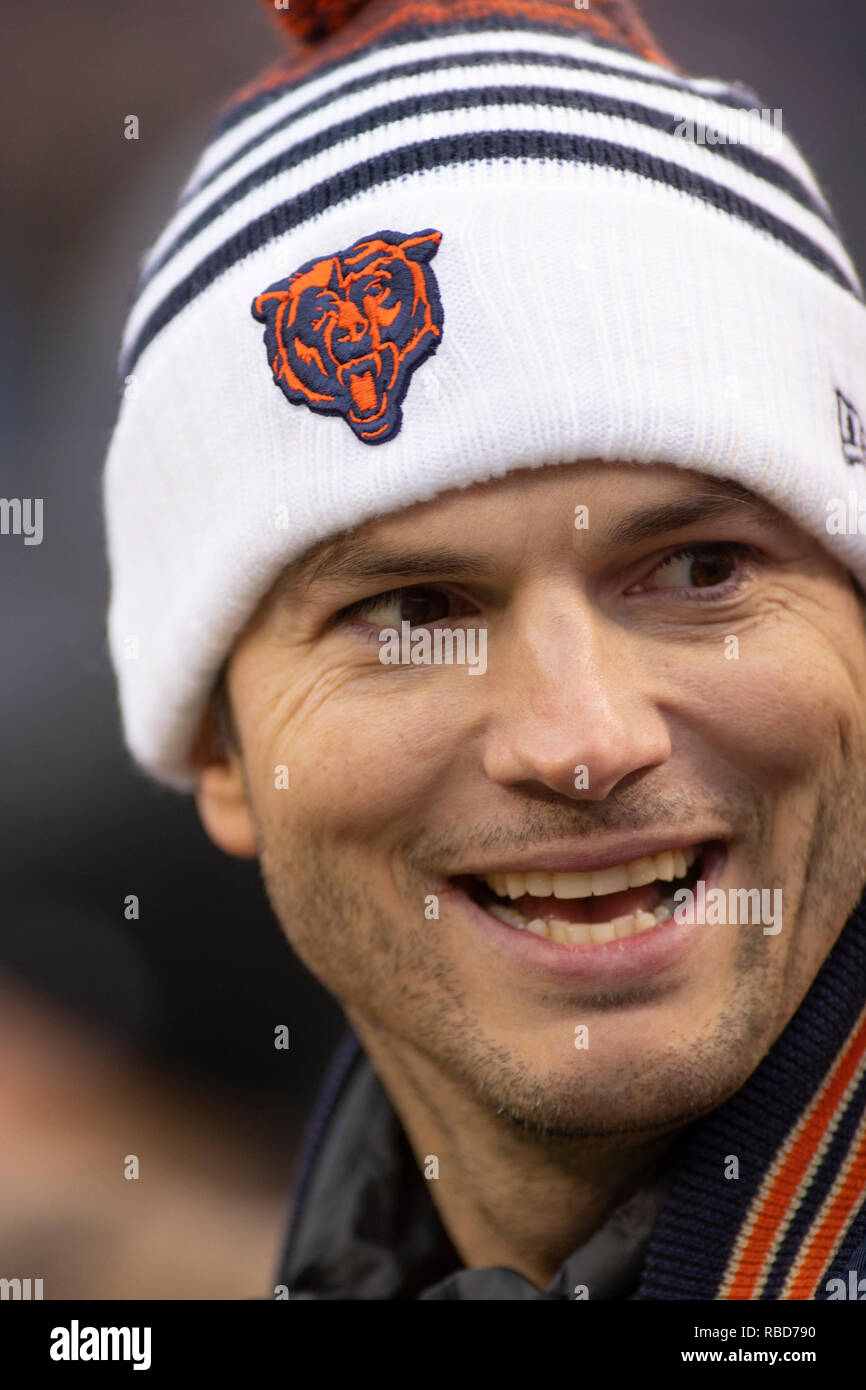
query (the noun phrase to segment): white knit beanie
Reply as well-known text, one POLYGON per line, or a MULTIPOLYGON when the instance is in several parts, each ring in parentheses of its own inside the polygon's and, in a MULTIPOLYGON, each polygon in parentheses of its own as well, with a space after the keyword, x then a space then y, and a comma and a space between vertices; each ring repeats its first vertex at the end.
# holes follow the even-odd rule
POLYGON ((295 32, 288 60, 228 109, 144 266, 122 346, 123 398, 106 468, 105 499, 112 584, 109 631, 129 750, 150 774, 179 789, 193 786, 189 752, 216 675, 249 616, 285 565, 327 537, 443 492, 521 469, 592 459, 677 465, 736 480, 774 503, 825 544, 866 585, 866 535, 826 523, 832 499, 865 497, 863 424, 866 410, 866 319, 860 283, 814 177, 773 113, 741 85, 684 77, 658 52, 627 0, 593 0, 586 11, 567 0, 295 0, 282 17, 295 32))

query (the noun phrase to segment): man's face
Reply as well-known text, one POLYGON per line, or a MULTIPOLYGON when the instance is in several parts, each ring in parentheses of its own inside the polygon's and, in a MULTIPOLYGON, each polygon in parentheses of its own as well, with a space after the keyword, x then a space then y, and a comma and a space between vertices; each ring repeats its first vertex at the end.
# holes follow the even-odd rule
MULTIPOLYGON (((674 1126, 714 1107, 743 1083, 794 1012, 855 902, 865 878, 866 644, 859 605, 846 572, 816 543, 779 514, 699 475, 665 467, 578 464, 511 475, 371 523, 285 574, 236 646, 228 673, 242 761, 229 764, 241 782, 271 904, 297 953, 360 1027, 522 1126, 582 1136, 674 1126), (674 890, 700 880, 710 889, 781 889, 781 930, 757 922, 684 925, 663 914, 674 890), (407 621, 417 628, 486 629, 487 666, 383 664, 379 632, 407 621), (586 529, 574 525, 578 506, 589 512, 586 529)), ((219 843, 221 813, 210 805, 207 768, 198 791, 203 818, 219 843)))

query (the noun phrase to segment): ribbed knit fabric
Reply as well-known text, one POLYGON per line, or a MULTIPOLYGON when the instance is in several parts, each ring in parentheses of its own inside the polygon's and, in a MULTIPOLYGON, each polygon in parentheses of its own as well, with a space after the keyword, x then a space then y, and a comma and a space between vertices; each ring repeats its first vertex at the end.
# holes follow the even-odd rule
POLYGON ((645 1298, 826 1299, 828 1280, 845 1275, 851 1256, 866 1236, 866 903, 862 899, 794 1018, 744 1087, 698 1128, 682 1156, 670 1197, 656 1225, 641 1285, 645 1298), (723 1179, 728 1154, 739 1158, 739 1179, 723 1179))
POLYGON ((283 567, 322 540, 440 493, 523 469, 591 459, 670 464, 736 480, 766 497, 829 547, 866 584, 866 536, 826 531, 828 498, 866 495, 860 440, 866 409, 866 318, 860 284, 812 172, 753 92, 721 80, 687 78, 666 62, 628 4, 597 0, 583 12, 567 0, 375 0, 366 6, 303 6, 285 22, 331 35, 317 46, 303 45, 225 112, 167 227, 147 256, 123 340, 125 392, 109 455, 105 492, 112 588, 109 628, 129 750, 148 771, 180 789, 192 786, 189 750, 213 681, 237 634, 283 567))
MULTIPOLYGON (((859 1268, 866 1230, 866 901, 865 893, 790 1023, 738 1092, 679 1140, 664 1179, 668 1194, 653 1228, 636 1297, 657 1300, 828 1300, 834 1278, 849 1286, 849 1270, 859 1268), (732 1156, 739 1161, 738 1177, 726 1177, 732 1156)), ((302 1154, 290 1232, 275 1282, 289 1286, 291 1298, 343 1298, 400 1297, 571 1297, 572 1283, 560 1277, 544 1295, 512 1272, 506 1280, 501 1271, 460 1272, 458 1260, 432 1212, 426 1184, 388 1106, 378 1105, 361 1136, 346 1125, 345 1098, 367 1061, 352 1032, 342 1042, 320 1092, 302 1154), (341 1211, 321 1194, 341 1192, 341 1211), (326 1144, 331 1174, 321 1183, 326 1144), (425 1290, 423 1278, 432 1274, 434 1286, 425 1290)))

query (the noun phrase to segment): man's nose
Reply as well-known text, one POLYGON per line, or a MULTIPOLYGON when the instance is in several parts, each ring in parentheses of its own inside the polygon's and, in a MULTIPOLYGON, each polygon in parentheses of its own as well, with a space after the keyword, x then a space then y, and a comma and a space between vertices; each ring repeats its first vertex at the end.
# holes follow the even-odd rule
POLYGON ((648 640, 593 609, 588 600, 575 598, 543 613, 528 611, 514 619, 515 628, 491 653, 488 671, 492 716, 487 726, 484 756, 485 773, 494 781, 506 786, 543 787, 578 800, 602 800, 626 777, 662 765, 671 754, 670 731, 657 696, 662 676, 653 670, 648 640))

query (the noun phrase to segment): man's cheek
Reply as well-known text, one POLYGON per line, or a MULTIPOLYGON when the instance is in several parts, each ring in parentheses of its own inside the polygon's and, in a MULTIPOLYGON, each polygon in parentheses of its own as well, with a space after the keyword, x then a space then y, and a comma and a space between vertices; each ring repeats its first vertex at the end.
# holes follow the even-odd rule
POLYGON ((390 699, 382 709, 370 706, 337 710, 334 701, 317 717, 292 722, 291 729, 268 733, 256 753, 256 776, 260 789, 290 793, 296 813, 337 834, 367 829, 429 809, 431 790, 447 773, 453 734, 446 738, 445 721, 424 711, 414 718, 411 700, 398 707, 390 699))
POLYGON ((748 645, 741 640, 735 656, 715 662, 712 672, 684 674, 683 686, 687 699, 680 712, 699 748, 715 750, 724 760, 769 791, 805 782, 827 769, 828 760, 837 758, 840 727, 850 722, 852 706, 847 675, 839 666, 828 661, 826 653, 791 643, 769 642, 757 632, 750 635, 748 645))

